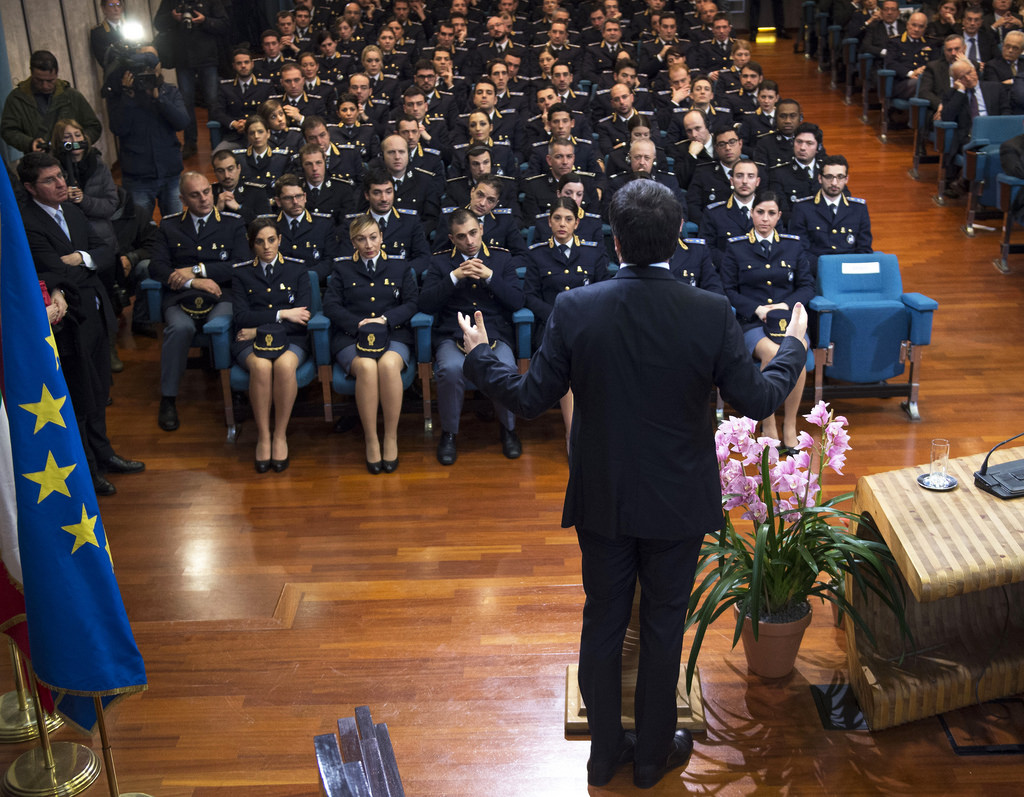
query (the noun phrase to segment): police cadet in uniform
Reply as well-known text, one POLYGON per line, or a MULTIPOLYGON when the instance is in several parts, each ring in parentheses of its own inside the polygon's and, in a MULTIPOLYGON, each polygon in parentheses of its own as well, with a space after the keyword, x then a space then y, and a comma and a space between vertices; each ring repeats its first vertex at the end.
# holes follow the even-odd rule
MULTIPOLYGON (((312 115, 305 118, 301 126, 302 134, 306 144, 316 143, 324 154, 326 174, 331 177, 357 184, 365 171, 364 160, 359 147, 352 145, 339 145, 332 141, 330 132, 323 117, 312 115)), ((297 160, 293 165, 293 171, 297 172, 302 168, 297 160)))
POLYGON ((792 142, 797 127, 803 120, 801 108, 797 100, 783 99, 777 102, 775 109, 775 130, 760 135, 755 139, 753 160, 766 169, 792 160, 793 154, 792 142))
POLYGON ((380 142, 373 124, 360 122, 358 101, 355 95, 347 91, 340 96, 337 108, 339 123, 334 129, 336 143, 350 145, 356 148, 364 160, 379 156, 380 142))
POLYGON ((302 183, 298 177, 288 174, 279 178, 275 184, 275 199, 280 212, 276 218, 277 228, 281 236, 280 249, 283 255, 301 261, 307 270, 316 271, 321 283, 325 282, 333 267, 332 262, 340 253, 334 230, 334 223, 330 214, 311 213, 306 207, 306 195, 302 183))
POLYGON ((167 288, 163 297, 165 327, 161 353, 161 400, 157 422, 164 431, 173 431, 179 427, 176 399, 194 334, 205 322, 222 315, 230 316, 233 308, 223 293, 230 283, 234 263, 248 258, 249 251, 244 224, 238 215, 216 210, 211 186, 205 176, 190 171, 182 174, 179 183, 184 212, 162 219, 153 246, 149 275, 167 288))
POLYGON ((357 245, 351 256, 338 259, 324 299, 324 313, 332 323, 331 352, 336 362, 356 380, 356 403, 364 431, 367 469, 371 474, 392 473, 398 466, 397 430, 403 395, 401 372, 410 367, 413 335, 407 324, 417 311, 417 280, 413 268, 402 257, 390 257, 381 247, 380 229, 371 215, 363 214, 354 218, 344 234, 357 245), (383 446, 377 435, 377 414, 379 405, 384 418, 383 446))
POLYGON ((395 132, 406 140, 409 150, 409 162, 411 167, 421 169, 431 173, 443 179, 446 173, 446 166, 444 159, 450 151, 424 145, 421 136, 420 122, 405 113, 397 118, 395 132))
MULTIPOLYGON (((481 223, 483 243, 490 248, 498 247, 508 250, 516 260, 516 266, 524 265, 519 259, 527 254, 527 249, 524 237, 518 221, 513 215, 511 209, 499 207, 502 185, 495 175, 481 175, 471 192, 470 202, 465 206, 481 223)), ((437 241, 445 240, 448 235, 449 217, 457 209, 456 205, 443 208, 435 235, 437 241)))
POLYGON ((217 95, 210 110, 210 119, 220 124, 222 140, 217 149, 242 146, 246 143, 245 134, 245 123, 247 118, 257 113, 261 104, 270 98, 273 90, 268 82, 260 82, 253 73, 253 61, 250 50, 243 48, 233 50, 232 63, 235 73, 235 78, 220 81, 217 95))
POLYGON ((677 247, 669 261, 669 270, 675 278, 692 286, 724 296, 725 292, 716 266, 713 262, 712 251, 703 238, 679 238, 677 247))
MULTIPOLYGON (((523 298, 513 259, 507 251, 482 244, 480 223, 469 211, 461 208, 454 211, 449 221, 451 246, 435 253, 424 278, 419 305, 421 311, 434 315, 434 354, 438 401, 442 430, 437 452, 438 461, 443 465, 452 465, 457 459, 457 437, 466 383, 463 371, 462 333, 458 323, 458 313, 471 316, 478 310, 483 314, 496 356, 504 363, 515 366, 512 314, 522 306, 523 298)), ((515 430, 515 415, 497 404, 495 408, 501 428, 500 437, 504 456, 513 460, 521 455, 522 447, 515 430)))
POLYGON ((559 181, 568 174, 575 174, 584 186, 584 196, 581 204, 586 210, 599 211, 601 197, 596 174, 575 170, 575 147, 568 139, 558 139, 549 144, 546 159, 549 168, 543 173, 526 178, 522 183, 523 197, 523 216, 528 219, 547 211, 555 197, 559 181))
MULTIPOLYGON (((404 259, 419 275, 426 269, 430 261, 431 253, 421 221, 414 210, 394 208, 394 181, 387 172, 378 167, 369 170, 363 180, 363 198, 368 208, 367 212, 377 224, 382 238, 382 250, 389 258, 404 259)), ((353 250, 353 244, 349 237, 349 227, 359 214, 352 213, 346 216, 339 228, 339 236, 342 255, 348 256, 353 250)))
POLYGON ((287 429, 297 392, 296 370, 308 355, 309 344, 306 326, 310 317, 311 287, 307 269, 301 261, 282 256, 279 249, 280 240, 272 218, 261 218, 249 225, 248 238, 254 257, 234 265, 230 295, 235 336, 231 349, 233 360, 250 373, 249 392, 257 434, 255 468, 258 473, 283 472, 289 465, 287 429), (274 412, 274 428, 271 434, 271 408, 274 412))
POLYGON ((435 228, 440 209, 440 199, 444 189, 443 178, 421 169, 409 166, 408 144, 404 138, 395 133, 386 137, 382 142, 382 158, 384 166, 394 183, 394 204, 397 208, 414 211, 418 216, 425 232, 429 234, 435 228))
POLYGON ((243 176, 247 181, 269 186, 274 180, 288 169, 292 156, 290 150, 273 148, 270 143, 270 133, 264 118, 258 115, 252 115, 245 121, 245 131, 248 148, 232 150, 242 166, 243 176))
POLYGON ((327 175, 324 154, 317 143, 305 144, 300 150, 297 157, 302 170, 300 175, 306 195, 306 208, 316 213, 329 216, 337 223, 346 214, 355 210, 358 200, 357 190, 351 180, 327 175))
POLYGON ((238 214, 247 225, 258 216, 271 214, 266 187, 257 183, 241 181, 242 169, 234 152, 226 150, 221 150, 214 153, 212 160, 214 173, 218 181, 212 184, 217 211, 227 211, 238 214))
MULTIPOLYGON (((584 186, 577 174, 571 173, 558 180, 556 198, 570 198, 576 203, 578 208, 577 212, 578 222, 574 232, 575 236, 583 240, 595 242, 603 245, 604 241, 603 223, 601 215, 584 211, 581 204, 584 193, 584 186)), ((535 235, 536 240, 545 240, 552 235, 549 218, 550 212, 539 213, 534 219, 535 235)))
POLYGON ((716 266, 720 267, 728 239, 750 232, 752 224, 751 214, 755 193, 760 184, 759 169, 753 161, 740 161, 733 168, 730 180, 733 190, 727 199, 713 203, 705 208, 699 227, 700 235, 713 250, 712 257, 716 266))
POLYGON ((823 156, 821 128, 814 124, 805 122, 797 126, 793 140, 793 158, 789 163, 781 164, 769 169, 769 187, 779 195, 783 202, 781 209, 785 214, 800 200, 813 196, 819 186, 818 176, 820 172, 819 159, 823 156))
POLYGON ((845 195, 848 178, 848 163, 842 155, 834 155, 823 158, 818 176, 821 189, 813 197, 800 202, 794 206, 789 224, 790 232, 800 236, 804 242, 812 270, 816 274, 818 256, 825 254, 856 253, 868 253, 872 251, 872 235, 869 215, 865 200, 845 195))
POLYGON ((499 199, 499 207, 510 209, 515 217, 519 218, 518 193, 518 181, 509 175, 497 174, 493 171, 492 151, 484 145, 475 144, 466 151, 466 173, 456 177, 451 177, 446 181, 444 197, 442 201, 442 206, 455 207, 468 205, 472 190, 480 177, 486 174, 494 176, 501 187, 501 195, 499 199))
MULTIPOLYGON (((755 195, 753 211, 753 227, 749 233, 729 239, 721 271, 722 284, 744 332, 744 340, 750 353, 765 367, 778 351, 781 339, 774 336, 785 331, 782 322, 788 322, 796 302, 807 305, 814 294, 814 281, 801 239, 796 235, 778 233, 776 227, 781 216, 779 195, 767 189, 755 195)), ((807 372, 802 369, 796 385, 784 402, 784 418, 781 438, 778 433, 774 413, 763 420, 763 434, 781 440, 783 454, 793 453, 797 444, 797 414, 807 372)))
POLYGON ((699 224, 705 207, 727 197, 731 189, 730 181, 732 169, 742 160, 742 142, 737 132, 733 128, 716 131, 712 137, 716 160, 712 162, 699 162, 695 168, 686 196, 687 204, 686 218, 699 224))

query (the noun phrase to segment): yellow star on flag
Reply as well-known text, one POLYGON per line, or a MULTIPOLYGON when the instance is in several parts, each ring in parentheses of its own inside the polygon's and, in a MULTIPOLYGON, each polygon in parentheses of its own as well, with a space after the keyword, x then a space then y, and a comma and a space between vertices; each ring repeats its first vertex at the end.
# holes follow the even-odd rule
POLYGON ((47 423, 53 423, 61 427, 67 428, 61 413, 61 409, 66 400, 66 396, 56 399, 51 395, 46 385, 43 384, 40 402, 20 405, 21 408, 35 415, 36 419, 34 434, 39 432, 47 423))
POLYGON ((40 490, 37 503, 40 503, 53 492, 58 492, 66 496, 71 497, 65 481, 77 465, 73 464, 63 467, 57 465, 52 452, 48 452, 47 462, 44 470, 39 472, 22 474, 25 478, 40 485, 40 490))
POLYGON ((79 547, 87 543, 93 544, 94 546, 99 547, 95 532, 95 526, 98 515, 91 518, 88 517, 84 504, 82 507, 82 518, 79 523, 69 526, 63 526, 62 529, 73 535, 76 539, 73 547, 71 553, 75 553, 79 547))
POLYGON ((60 365, 59 355, 53 331, 51 326, 49 335, 45 338, 45 342, 53 349, 55 360, 55 366, 59 371, 60 365))

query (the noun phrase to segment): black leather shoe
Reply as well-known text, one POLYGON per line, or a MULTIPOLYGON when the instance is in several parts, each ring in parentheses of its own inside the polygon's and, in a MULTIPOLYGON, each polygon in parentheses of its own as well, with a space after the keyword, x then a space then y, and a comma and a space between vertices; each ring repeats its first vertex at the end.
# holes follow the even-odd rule
POLYGON ((456 434, 442 431, 437 450, 437 458, 440 464, 447 466, 453 465, 457 458, 456 434))
POLYGON ((665 762, 660 766, 653 765, 641 766, 634 765, 634 771, 633 782, 636 787, 644 789, 651 788, 657 784, 668 772, 686 765, 692 752, 693 746, 693 739, 689 731, 681 730, 675 732, 672 744, 672 748, 665 762))
POLYGON ((635 748, 635 735, 631 732, 627 732, 619 753, 615 758, 607 762, 596 762, 592 759, 587 761, 588 784, 593 786, 600 787, 610 782, 620 767, 633 761, 635 748))
POLYGON ((515 431, 506 429, 502 426, 500 436, 502 447, 502 451, 505 457, 511 459, 515 459, 520 457, 522 452, 522 445, 515 431))
POLYGON ((256 459, 254 465, 256 472, 262 474, 266 473, 270 470, 271 464, 271 460, 262 460, 256 459))
POLYGON ((119 357, 115 348, 110 348, 110 368, 113 373, 119 373, 124 371, 124 364, 119 357))
POLYGON ((97 496, 111 496, 117 493, 116 487, 112 483, 102 476, 97 476, 93 478, 94 490, 97 496))
POLYGON ((102 463, 104 469, 108 472, 125 474, 138 473, 145 470, 145 464, 139 461, 128 460, 116 454, 102 463))
POLYGON ((281 473, 289 467, 290 462, 290 458, 286 457, 285 459, 281 460, 271 460, 271 468, 277 473, 281 473))
POLYGON ((373 462, 366 460, 366 467, 368 472, 372 475, 378 475, 382 472, 383 464, 381 460, 373 462))
POLYGON ((382 460, 381 465, 384 473, 392 473, 396 471, 398 467, 399 461, 397 457, 396 459, 392 460, 382 460))
POLYGON ((179 429, 179 421, 176 407, 175 398, 164 396, 161 400, 158 415, 158 423, 161 429, 165 431, 173 431, 179 429))

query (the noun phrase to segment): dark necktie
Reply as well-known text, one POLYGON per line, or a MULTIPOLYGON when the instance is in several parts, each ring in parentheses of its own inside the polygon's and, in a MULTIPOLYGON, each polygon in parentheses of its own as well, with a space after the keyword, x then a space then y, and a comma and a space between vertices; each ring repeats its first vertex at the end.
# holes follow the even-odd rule
POLYGON ((833 204, 829 207, 831 207, 831 211, 833 218, 835 218, 837 214, 838 210, 838 204, 833 204))
POLYGON ((897 32, 895 23, 890 23, 888 26, 888 34, 889 38, 893 38, 897 36, 897 32))
POLYGON ((569 257, 569 248, 567 244, 562 244, 558 247, 564 260, 568 263, 569 257))
POLYGON ((385 216, 380 218, 378 223, 382 234, 386 230, 388 222, 387 216, 385 216))
POLYGON ((980 110, 977 95, 977 88, 971 90, 970 97, 970 111, 972 120, 973 119, 980 115, 980 110))
POLYGON ((977 62, 978 58, 977 41, 975 37, 971 37, 968 42, 968 59, 974 62, 977 62))
POLYGON ((320 188, 310 188, 307 193, 309 202, 312 206, 316 207, 319 199, 320 193, 320 188))
POLYGON ((762 240, 760 245, 765 258, 770 258, 771 254, 771 245, 770 241, 766 240, 762 240))
POLYGON ((244 99, 249 89, 249 84, 244 82, 241 86, 241 95, 244 99))
POLYGON ((309 83, 307 84, 306 85, 306 89, 307 93, 311 93, 316 89, 315 84, 309 83))
POLYGON ((290 229, 292 234, 298 233, 297 232, 299 224, 299 219, 292 219, 290 222, 290 229))
POLYGON ((745 223, 750 224, 750 212, 748 206, 741 206, 741 209, 744 220, 745 223))
POLYGON ((196 223, 196 227, 197 237, 202 235, 206 225, 206 220, 201 218, 196 223))
POLYGON ((375 265, 374 260, 367 260, 364 264, 368 273, 372 275, 375 274, 375 265))
POLYGON ((271 276, 273 264, 271 263, 263 263, 263 271, 265 278, 269 280, 271 276))

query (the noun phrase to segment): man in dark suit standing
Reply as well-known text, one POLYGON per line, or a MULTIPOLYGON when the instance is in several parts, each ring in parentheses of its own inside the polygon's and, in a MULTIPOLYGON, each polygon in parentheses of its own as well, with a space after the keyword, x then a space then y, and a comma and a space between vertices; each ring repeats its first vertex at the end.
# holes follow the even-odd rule
POLYGON ((789 393, 805 363, 806 312, 798 303, 778 356, 762 371, 751 361, 727 299, 676 281, 668 268, 682 224, 682 208, 667 188, 649 180, 636 180, 621 188, 612 198, 610 215, 615 247, 622 265, 615 278, 563 293, 555 303, 540 346, 525 376, 498 361, 488 344, 482 316, 460 318, 466 351, 465 374, 485 393, 527 418, 553 407, 570 387, 576 399, 570 436, 570 473, 561 525, 576 527, 582 554, 583 582, 586 594, 580 648, 579 685, 587 708, 592 740, 587 782, 598 787, 610 781, 619 767, 633 760, 633 781, 640 788, 651 788, 669 771, 687 763, 693 740, 687 731, 676 732, 676 691, 688 600, 702 538, 722 526, 721 493, 707 399, 714 384, 737 411, 763 418, 789 393), (638 575, 644 593, 640 611, 640 666, 635 695, 636 737, 625 734, 621 722, 621 651, 638 575))
POLYGON ((68 201, 67 183, 60 163, 50 154, 33 152, 25 154, 18 166, 18 176, 30 198, 23 207, 22 216, 35 267, 56 308, 52 319, 56 351, 60 356, 96 495, 108 496, 116 493, 116 487, 105 478, 105 473, 136 473, 145 469, 142 462, 128 460, 116 454, 107 436, 105 415, 111 380, 109 334, 116 322, 99 273, 113 271, 115 253, 90 227, 88 220, 75 204, 68 201))

